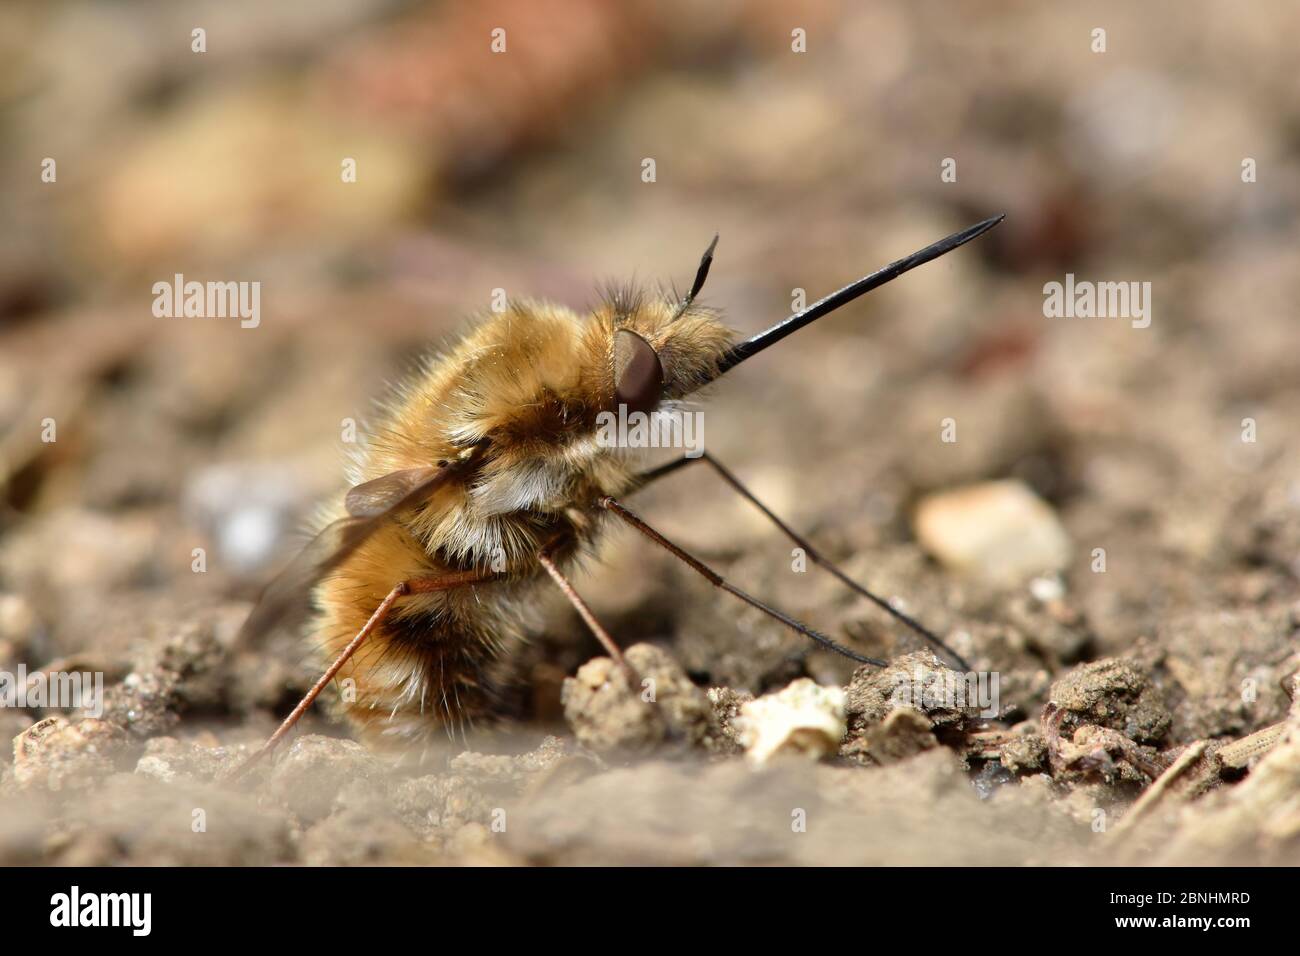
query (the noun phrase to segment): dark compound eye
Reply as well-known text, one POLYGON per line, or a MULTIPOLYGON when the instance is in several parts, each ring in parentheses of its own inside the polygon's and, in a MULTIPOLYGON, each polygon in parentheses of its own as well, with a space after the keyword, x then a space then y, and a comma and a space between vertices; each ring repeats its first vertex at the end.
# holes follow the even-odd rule
POLYGON ((625 329, 616 331, 614 352, 615 402, 627 406, 628 411, 648 412, 657 405, 661 397, 664 378, 663 369, 657 354, 650 344, 636 333, 625 329))

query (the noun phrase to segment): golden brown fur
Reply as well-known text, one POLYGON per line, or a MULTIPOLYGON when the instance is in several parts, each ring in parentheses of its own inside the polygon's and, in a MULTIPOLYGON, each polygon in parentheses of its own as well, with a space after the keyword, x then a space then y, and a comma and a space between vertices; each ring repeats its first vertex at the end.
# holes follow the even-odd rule
POLYGON ((567 566, 594 546, 600 523, 595 503, 602 495, 622 495, 635 484, 633 466, 621 451, 598 445, 596 415, 615 406, 614 339, 618 328, 634 330, 656 350, 664 370, 664 400, 682 399, 711 378, 731 336, 712 311, 620 291, 586 317, 550 304, 524 303, 484 319, 448 353, 435 359, 397 390, 355 462, 349 478, 354 485, 401 470, 444 462, 463 462, 455 477, 422 503, 389 519, 319 585, 311 637, 328 662, 358 633, 376 607, 398 582, 470 569, 505 571, 505 579, 439 593, 408 595, 338 675, 341 709, 367 745, 417 744, 494 710, 490 665, 521 637, 528 594, 543 579, 536 555, 543 545, 553 541, 555 559, 567 566))

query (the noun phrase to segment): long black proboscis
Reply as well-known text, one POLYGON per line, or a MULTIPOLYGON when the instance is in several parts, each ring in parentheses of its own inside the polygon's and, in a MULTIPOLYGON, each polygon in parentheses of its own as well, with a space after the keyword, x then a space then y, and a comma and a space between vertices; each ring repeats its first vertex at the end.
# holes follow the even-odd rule
POLYGON ((999 214, 936 242, 840 289, 768 329, 737 345, 724 354, 718 365, 718 374, 721 375, 739 363, 778 342, 799 329, 914 268, 947 254, 991 229, 1005 219, 1005 214, 999 214))

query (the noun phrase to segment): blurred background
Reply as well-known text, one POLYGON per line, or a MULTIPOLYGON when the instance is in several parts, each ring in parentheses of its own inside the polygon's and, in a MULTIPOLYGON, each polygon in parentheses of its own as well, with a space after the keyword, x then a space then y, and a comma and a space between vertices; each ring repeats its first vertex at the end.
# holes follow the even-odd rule
MULTIPOLYGON (((120 677, 140 649, 197 620, 229 636, 319 500, 342 490, 340 436, 394 377, 490 301, 494 289, 585 307, 606 279, 687 283, 712 234, 722 237, 704 299, 746 335, 869 270, 993 213, 1008 214, 994 233, 839 312, 730 374, 705 404, 707 447, 851 571, 946 633, 979 666, 1004 670, 1003 695, 1035 713, 1053 675, 1068 663, 1147 646, 1182 702, 1175 737, 1246 732, 1283 712, 1300 540, 1296 232, 1300 198, 1300 8, 1289 2, 951 2, 484 0, 472 4, 375 1, 17 3, 0 8, 0 662, 88 661, 120 677), (937 493, 1004 478, 1019 481, 1043 503, 1047 540, 1067 542, 1027 584, 944 564, 942 541, 921 547, 918 516, 937 493), (1152 321, 1044 318, 1043 284, 1078 279, 1152 282, 1152 321), (153 316, 154 282, 185 279, 261 282, 261 322, 153 316), (1238 683, 1261 676, 1267 707, 1243 710, 1238 683), (948 417, 959 440, 940 441, 948 417)), ((764 689, 802 672, 842 681, 849 668, 729 604, 643 543, 620 534, 582 588, 619 639, 669 643, 698 681, 764 689)), ((898 654, 915 642, 819 576, 790 574, 790 545, 702 469, 646 493, 638 510, 742 583, 870 654, 898 654)), ((205 706, 270 722, 316 668, 285 645, 252 662, 205 706)), ((532 717, 555 718, 559 681, 594 649, 562 608, 519 659, 532 717)), ((1014 524, 982 562, 1001 567, 1042 531, 1014 524)), ((31 717, 6 711, 6 738, 31 717)))

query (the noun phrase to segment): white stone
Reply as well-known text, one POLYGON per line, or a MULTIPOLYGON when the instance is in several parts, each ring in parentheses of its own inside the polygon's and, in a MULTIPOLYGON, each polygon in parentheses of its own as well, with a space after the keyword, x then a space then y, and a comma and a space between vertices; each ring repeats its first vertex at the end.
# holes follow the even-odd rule
POLYGON ((816 759, 835 752, 846 732, 846 694, 842 688, 822 686, 807 678, 799 678, 780 691, 745 703, 741 708, 736 723, 740 741, 746 748, 747 756, 752 763, 762 765, 777 755, 798 754, 816 759))
POLYGON ((1021 481, 1007 480, 977 484, 929 495, 920 502, 914 515, 914 529, 921 546, 947 567, 960 572, 973 574, 1000 585, 1018 584, 1034 576, 1059 572, 1069 564, 1071 541, 1053 509, 1021 481))

